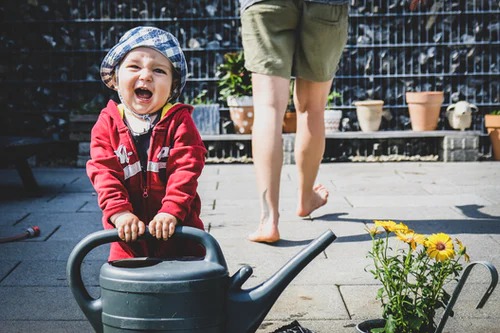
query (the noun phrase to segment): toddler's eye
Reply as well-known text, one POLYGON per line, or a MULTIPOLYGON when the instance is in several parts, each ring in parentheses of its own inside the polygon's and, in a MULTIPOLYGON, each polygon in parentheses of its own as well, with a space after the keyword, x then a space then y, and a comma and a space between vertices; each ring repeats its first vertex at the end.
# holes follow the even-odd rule
POLYGON ((154 70, 156 73, 165 74, 167 73, 163 70, 161 69, 156 69, 154 70))

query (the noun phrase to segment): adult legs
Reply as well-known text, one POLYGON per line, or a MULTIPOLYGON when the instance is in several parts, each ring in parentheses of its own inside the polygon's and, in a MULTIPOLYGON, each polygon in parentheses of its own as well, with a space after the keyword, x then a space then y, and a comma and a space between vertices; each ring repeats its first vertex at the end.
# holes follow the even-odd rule
POLYGON ((260 201, 261 214, 258 229, 248 236, 249 240, 257 242, 277 242, 280 238, 278 227, 279 217, 279 203, 280 181, 283 159, 282 136, 282 123, 289 97, 289 80, 281 77, 252 73, 253 98, 254 102, 254 122, 252 132, 252 146, 253 162, 256 174, 258 193, 260 201))
POLYGON ((298 193, 297 215, 303 217, 307 216, 316 209, 326 204, 329 194, 326 188, 320 184, 314 185, 316 179, 321 161, 324 153, 325 145, 324 110, 326 105, 327 97, 331 87, 332 80, 325 82, 315 82, 297 78, 295 83, 294 102, 297 114, 297 129, 295 143, 295 158, 298 171, 298 184, 299 188, 298 193))

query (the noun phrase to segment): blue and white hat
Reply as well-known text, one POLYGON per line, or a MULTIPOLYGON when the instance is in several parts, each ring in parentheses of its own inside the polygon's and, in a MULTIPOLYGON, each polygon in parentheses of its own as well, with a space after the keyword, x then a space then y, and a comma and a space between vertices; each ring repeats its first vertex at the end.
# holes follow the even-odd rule
POLYGON ((172 89, 172 95, 168 101, 173 101, 177 99, 185 85, 187 74, 187 64, 183 52, 177 39, 170 33, 154 27, 144 26, 140 26, 127 31, 119 41, 106 55, 101 63, 100 72, 102 81, 110 88, 115 90, 113 83, 113 76, 117 67, 127 53, 136 48, 141 47, 149 47, 155 49, 166 57, 172 64, 174 68, 180 75, 180 84, 172 89))

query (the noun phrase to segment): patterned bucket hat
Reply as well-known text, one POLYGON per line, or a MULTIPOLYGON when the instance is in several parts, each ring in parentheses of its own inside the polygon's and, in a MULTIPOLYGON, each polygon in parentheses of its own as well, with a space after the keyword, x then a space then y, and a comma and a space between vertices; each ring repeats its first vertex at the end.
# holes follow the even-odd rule
POLYGON ((104 58, 101 64, 100 71, 101 79, 109 88, 114 89, 113 82, 113 78, 116 68, 127 53, 136 48, 141 47, 150 47, 160 52, 172 63, 174 68, 180 75, 180 84, 172 89, 172 95, 169 100, 172 101, 177 99, 185 85, 187 74, 187 64, 183 52, 177 39, 170 33, 154 27, 144 26, 140 26, 127 31, 122 37, 117 44, 111 48, 104 58))

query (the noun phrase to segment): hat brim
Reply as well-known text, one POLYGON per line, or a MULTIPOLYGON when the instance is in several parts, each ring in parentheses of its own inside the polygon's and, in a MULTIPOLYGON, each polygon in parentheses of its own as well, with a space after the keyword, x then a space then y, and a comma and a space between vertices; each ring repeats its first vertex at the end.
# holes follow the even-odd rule
POLYGON ((172 64, 174 69, 179 73, 180 79, 179 85, 173 88, 172 94, 169 100, 171 101, 177 99, 185 85, 187 74, 187 65, 184 55, 177 39, 172 34, 160 29, 152 27, 137 27, 128 31, 122 36, 117 44, 108 51, 101 64, 100 71, 101 78, 105 85, 111 89, 116 90, 114 77, 116 73, 116 69, 126 55, 131 51, 139 47, 148 47, 157 51, 166 57, 172 64))

